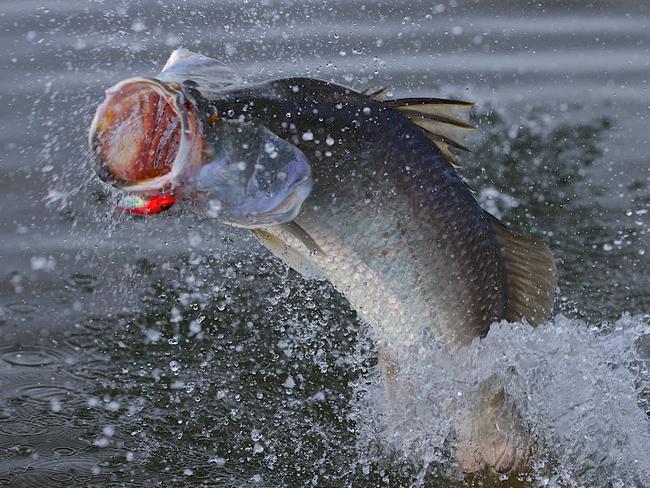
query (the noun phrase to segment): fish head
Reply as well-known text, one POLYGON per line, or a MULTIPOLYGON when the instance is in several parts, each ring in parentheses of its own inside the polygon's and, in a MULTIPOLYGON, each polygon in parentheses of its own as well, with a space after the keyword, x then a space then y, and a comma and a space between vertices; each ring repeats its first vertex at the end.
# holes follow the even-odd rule
POLYGON ((184 50, 176 50, 157 78, 131 78, 120 82, 106 91, 106 98, 98 107, 90 129, 89 142, 95 171, 101 180, 117 189, 124 195, 117 207, 128 212, 140 214, 152 214, 164 211, 179 201, 190 203, 191 207, 226 224, 252 228, 284 223, 294 219, 312 189, 311 168, 306 156, 294 145, 276 135, 263 125, 253 120, 223 118, 207 101, 201 91, 202 87, 213 96, 219 89, 237 80, 221 62, 184 50))

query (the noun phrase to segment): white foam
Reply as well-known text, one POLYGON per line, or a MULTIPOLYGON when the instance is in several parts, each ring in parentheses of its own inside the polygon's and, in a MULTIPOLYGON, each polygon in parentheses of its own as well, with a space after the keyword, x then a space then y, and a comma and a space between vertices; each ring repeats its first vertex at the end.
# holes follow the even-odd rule
POLYGON ((454 413, 466 406, 468 397, 485 380, 492 377, 497 388, 503 389, 538 441, 533 463, 539 483, 548 486, 559 483, 581 486, 650 486, 650 422, 645 412, 650 389, 650 329, 647 316, 623 316, 614 323, 591 325, 559 315, 546 324, 535 328, 525 324, 494 323, 487 337, 454 354, 442 347, 410 354, 410 364, 400 364, 400 377, 407 377, 417 392, 395 412, 390 409, 378 371, 356 386, 363 397, 355 407, 355 417, 361 430, 359 453, 380 452, 409 459, 424 471, 436 466, 449 474, 449 468, 455 461, 449 444, 454 428, 454 413))

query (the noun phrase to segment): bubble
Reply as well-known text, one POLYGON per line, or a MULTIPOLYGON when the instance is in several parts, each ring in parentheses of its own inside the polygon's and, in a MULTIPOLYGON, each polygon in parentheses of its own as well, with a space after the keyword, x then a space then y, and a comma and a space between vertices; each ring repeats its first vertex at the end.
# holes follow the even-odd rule
POLYGON ((41 270, 50 271, 55 269, 56 265, 56 261, 52 257, 40 256, 34 256, 30 258, 30 262, 32 270, 41 270))
POLYGON ((146 26, 142 19, 136 19, 132 22, 131 27, 131 28, 135 33, 140 33, 146 30, 146 26))
POLYGON ((96 447, 104 448, 108 446, 110 441, 105 437, 102 437, 98 438, 93 441, 93 445, 98 446, 96 447))

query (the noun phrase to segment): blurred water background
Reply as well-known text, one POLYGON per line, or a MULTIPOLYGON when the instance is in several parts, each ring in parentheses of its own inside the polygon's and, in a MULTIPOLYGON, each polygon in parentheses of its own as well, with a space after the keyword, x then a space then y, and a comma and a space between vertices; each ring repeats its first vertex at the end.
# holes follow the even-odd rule
MULTIPOLYGON (((478 102, 472 155, 462 155, 463 170, 484 205, 514 227, 544 237, 559 259, 560 289, 553 321, 540 329, 497 327, 484 343, 466 352, 470 372, 514 370, 501 378, 518 399, 546 447, 535 472, 518 481, 531 486, 644 486, 649 478, 647 376, 650 341, 645 338, 650 313, 650 187, 650 11, 645 3, 629 0, 589 2, 463 1, 143 1, 1 0, 0 11, 0 485, 28 487, 151 486, 450 486, 450 458, 432 458, 423 441, 431 425, 417 426, 415 438, 395 448, 384 435, 391 419, 383 418, 375 352, 365 330, 345 301, 326 283, 306 282, 278 263, 245 234, 181 212, 145 219, 114 214, 108 193, 95 181, 86 160, 87 127, 105 88, 130 75, 155 75, 173 49, 182 46, 226 61, 250 81, 305 74, 362 89, 391 85, 395 96, 450 96, 478 102)), ((431 395, 449 394, 432 372, 431 395)))

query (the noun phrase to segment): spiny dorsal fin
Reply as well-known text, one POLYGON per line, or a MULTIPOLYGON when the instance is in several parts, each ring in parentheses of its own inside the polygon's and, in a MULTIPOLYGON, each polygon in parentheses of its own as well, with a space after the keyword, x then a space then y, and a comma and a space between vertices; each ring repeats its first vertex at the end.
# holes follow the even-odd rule
POLYGON ((502 247, 508 292, 508 304, 505 318, 509 321, 520 321, 525 318, 530 324, 537 325, 548 319, 552 308, 554 292, 557 285, 557 272, 553 256, 547 246, 540 240, 534 239, 508 229, 503 223, 489 213, 485 212, 493 228, 502 247))
POLYGON ((468 151, 464 140, 465 134, 476 129, 470 122, 470 112, 474 104, 469 102, 434 98, 408 98, 387 101, 383 102, 402 113, 414 123, 423 129, 427 135, 436 145, 447 160, 455 166, 459 164, 449 149, 454 148, 468 151))
POLYGON ((391 86, 388 85, 376 90, 369 88, 366 89, 361 92, 360 93, 369 97, 374 100, 378 101, 382 101, 386 99, 388 93, 391 89, 391 86))
POLYGON ((459 168, 460 164, 453 153, 449 150, 452 148, 461 149, 466 151, 470 150, 464 146, 459 146, 459 145, 448 140, 441 136, 435 135, 427 132, 426 135, 438 148, 442 154, 447 160, 455 168, 459 168))
POLYGON ((388 85, 375 91, 368 94, 371 98, 375 100, 380 101, 384 100, 387 96, 388 92, 391 90, 391 86, 388 85))

